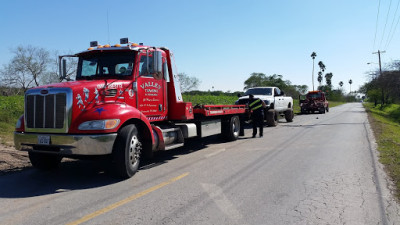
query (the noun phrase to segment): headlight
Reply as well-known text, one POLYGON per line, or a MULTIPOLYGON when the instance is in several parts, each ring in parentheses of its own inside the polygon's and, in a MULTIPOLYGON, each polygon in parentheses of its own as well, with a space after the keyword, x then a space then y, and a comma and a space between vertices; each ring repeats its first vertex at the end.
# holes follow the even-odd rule
POLYGON ((23 116, 22 116, 17 120, 15 128, 18 129, 20 129, 21 128, 23 116))
POLYGON ((107 120, 100 120, 88 121, 83 123, 79 125, 78 129, 81 130, 102 130, 113 129, 119 125, 120 121, 119 119, 111 119, 107 120))

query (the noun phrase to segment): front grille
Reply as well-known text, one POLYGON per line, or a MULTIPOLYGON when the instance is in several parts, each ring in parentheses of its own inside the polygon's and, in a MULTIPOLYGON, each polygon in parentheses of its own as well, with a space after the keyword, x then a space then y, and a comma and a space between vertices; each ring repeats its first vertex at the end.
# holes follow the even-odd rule
POLYGON ((66 112, 66 93, 56 93, 58 94, 38 95, 28 95, 26 99, 26 124, 28 128, 47 128, 60 129, 64 128, 64 123, 66 112))
POLYGON ((25 130, 28 132, 61 133, 67 133, 70 125, 72 109, 72 90, 69 88, 52 88, 48 89, 31 89, 26 92, 25 99, 25 130))

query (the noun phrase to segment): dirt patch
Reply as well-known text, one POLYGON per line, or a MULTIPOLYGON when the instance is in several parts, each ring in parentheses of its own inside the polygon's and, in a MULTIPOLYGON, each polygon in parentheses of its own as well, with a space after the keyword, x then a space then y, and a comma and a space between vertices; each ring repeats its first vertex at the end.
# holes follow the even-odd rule
POLYGON ((9 147, 2 144, 0 144, 0 175, 2 175, 6 173, 17 171, 19 171, 25 168, 31 167, 31 165, 29 161, 28 154, 26 151, 19 151, 17 150, 13 147, 9 147))

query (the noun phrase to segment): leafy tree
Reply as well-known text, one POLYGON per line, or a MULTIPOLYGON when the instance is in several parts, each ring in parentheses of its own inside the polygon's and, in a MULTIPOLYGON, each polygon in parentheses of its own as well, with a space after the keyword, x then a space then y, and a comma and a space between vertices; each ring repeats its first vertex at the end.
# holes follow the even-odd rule
POLYGON ((181 91, 183 92, 187 92, 191 90, 195 89, 199 86, 200 82, 200 81, 198 78, 189 76, 187 74, 183 73, 179 73, 178 75, 181 87, 181 91))
POLYGON ((292 82, 283 80, 283 76, 275 74, 268 76, 262 73, 252 73, 248 79, 244 82, 244 88, 245 90, 253 87, 268 86, 276 86, 283 89, 290 85, 291 83, 292 82))
MULTIPOLYGON (((46 84, 57 83, 61 81, 62 81, 61 74, 59 74, 59 57, 57 56, 62 55, 58 51, 54 51, 51 56, 50 59, 48 72, 44 73, 40 80, 42 84, 46 84)), ((72 80, 72 78, 76 77, 77 67, 78 61, 76 57, 65 57, 67 69, 66 67, 66 79, 68 80, 72 80)), ((72 55, 72 53, 71 53, 67 55, 72 55)))
POLYGON ((341 81, 340 80, 339 85, 342 89, 343 84, 344 85, 343 81, 341 81))
POLYGON ((257 73, 253 72, 250 76, 244 83, 244 88, 245 90, 253 87, 263 86, 264 81, 267 79, 265 74, 263 73, 257 73))
POLYGON ((306 85, 293 85, 293 86, 296 90, 298 93, 303 95, 307 93, 308 89, 308 86, 306 85))
POLYGON ((274 75, 266 76, 265 74, 261 73, 252 73, 248 79, 244 82, 245 90, 253 87, 268 86, 274 86, 278 87, 283 90, 286 94, 292 96, 296 96, 300 94, 298 93, 304 93, 307 91, 308 87, 305 85, 292 85, 290 81, 288 80, 284 80, 282 75, 272 74, 274 75))
POLYGON ((34 47, 29 45, 27 46, 20 46, 10 51, 15 55, 8 64, 4 66, 0 73, 2 77, 2 81, 5 85, 17 87, 22 88, 24 91, 30 87, 34 85, 38 86, 40 85, 39 81, 41 77, 46 71, 48 66, 49 60, 49 52, 43 48, 34 47))

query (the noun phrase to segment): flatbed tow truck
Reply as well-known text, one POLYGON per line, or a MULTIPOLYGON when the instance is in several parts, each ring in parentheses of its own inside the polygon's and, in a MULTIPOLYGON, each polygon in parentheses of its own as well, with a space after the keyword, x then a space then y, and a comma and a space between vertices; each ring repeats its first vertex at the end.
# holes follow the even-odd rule
POLYGON ((202 105, 193 107, 192 103, 183 101, 173 55, 169 49, 164 47, 152 47, 129 42, 127 38, 122 38, 119 45, 100 45, 96 42, 92 42, 88 50, 73 55, 59 56, 61 78, 66 78, 66 57, 78 57, 78 66, 76 80, 41 86, 28 90, 25 95, 25 111, 16 124, 14 139, 16 149, 28 151, 30 160, 33 166, 40 169, 55 169, 63 158, 88 158, 106 155, 118 177, 129 178, 137 172, 142 157, 152 157, 154 152, 177 148, 193 138, 199 138, 219 134, 229 141, 235 141, 243 130, 241 118, 246 112, 246 105, 202 105))

